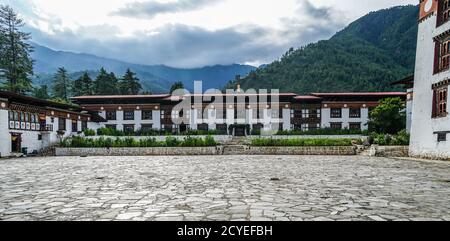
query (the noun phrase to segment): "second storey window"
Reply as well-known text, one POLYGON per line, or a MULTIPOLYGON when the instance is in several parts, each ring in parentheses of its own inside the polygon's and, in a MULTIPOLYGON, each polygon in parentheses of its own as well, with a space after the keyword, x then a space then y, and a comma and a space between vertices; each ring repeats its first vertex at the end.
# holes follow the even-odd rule
POLYGON ((437 25, 439 26, 447 22, 450 18, 450 0, 439 0, 438 7, 438 23, 437 25))
POLYGON ((153 118, 153 114, 151 110, 143 110, 142 113, 142 120, 152 120, 153 118))
POLYGON ((134 110, 126 110, 122 113, 124 113, 124 120, 134 120, 134 110))
POLYGON ((434 39, 435 43, 435 51, 434 68, 434 72, 435 74, 449 69, 450 65, 450 36, 439 36, 434 39))
POLYGON ((349 117, 352 118, 361 118, 361 109, 359 108, 353 108, 349 110, 349 117))
POLYGON ((338 108, 335 108, 331 109, 331 116, 329 117, 334 118, 342 118, 342 109, 338 108))
POLYGON ((435 90, 434 89, 434 94, 433 113, 433 118, 444 117, 448 116, 447 115, 447 103, 448 91, 448 87, 446 86, 435 90))
POLYGON ((116 111, 106 111, 106 119, 109 120, 116 120, 116 111))

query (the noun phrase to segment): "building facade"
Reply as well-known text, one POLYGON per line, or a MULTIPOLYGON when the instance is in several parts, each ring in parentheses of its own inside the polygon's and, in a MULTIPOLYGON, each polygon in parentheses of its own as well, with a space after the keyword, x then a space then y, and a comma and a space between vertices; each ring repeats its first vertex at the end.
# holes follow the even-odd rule
POLYGON ((47 101, 3 91, 0 91, 0 157, 12 156, 22 154, 36 154, 43 149, 58 142, 63 138, 79 134, 86 129, 95 129, 99 128, 101 119, 95 113, 91 114, 78 107, 47 101))
POLYGON ((376 107, 382 99, 393 97, 399 97, 406 100, 406 93, 400 92, 383 92, 379 93, 314 93, 307 96, 303 96, 292 93, 262 94, 247 94, 243 93, 211 95, 187 95, 175 97, 168 95, 105 96, 84 96, 72 98, 74 102, 78 104, 85 110, 98 113, 106 122, 100 123, 100 127, 107 127, 127 132, 159 130, 164 130, 168 132, 183 132, 187 130, 200 130, 204 131, 217 130, 230 135, 247 135, 251 132, 265 131, 269 132, 298 130, 305 131, 323 128, 340 129, 366 130, 370 109, 376 107), (181 109, 182 103, 187 99, 191 100, 181 109))
POLYGON ((412 110, 411 138, 410 153, 411 156, 447 159, 450 157, 450 143, 447 139, 450 132, 450 118, 448 114, 449 109, 447 104, 448 96, 448 90, 450 75, 449 69, 450 65, 450 0, 420 0, 420 11, 418 31, 417 50, 414 84, 414 98, 412 110))

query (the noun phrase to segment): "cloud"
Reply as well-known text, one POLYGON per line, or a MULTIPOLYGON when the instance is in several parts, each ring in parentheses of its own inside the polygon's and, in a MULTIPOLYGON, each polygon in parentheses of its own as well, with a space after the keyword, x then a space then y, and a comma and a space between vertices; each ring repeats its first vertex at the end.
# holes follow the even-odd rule
POLYGON ((207 6, 215 4, 224 0, 178 0, 173 2, 163 3, 155 1, 143 2, 135 2, 127 4, 126 6, 110 14, 112 15, 121 16, 135 18, 144 18, 151 19, 157 15, 164 14, 176 13, 196 10, 201 9, 207 6))
POLYGON ((50 31, 44 31, 40 28, 35 26, 28 26, 36 43, 56 49, 93 54, 103 57, 111 58, 134 63, 150 65, 162 64, 174 67, 188 68, 219 64, 248 63, 268 63, 278 58, 291 47, 298 47, 329 37, 346 25, 345 19, 340 12, 332 8, 314 6, 307 0, 297 0, 297 6, 296 13, 293 17, 280 19, 280 26, 265 26, 252 23, 244 23, 228 27, 212 30, 201 27, 178 23, 168 24, 149 30, 140 30, 125 36, 121 35, 121 29, 114 25, 108 24, 101 24, 89 26, 80 26, 76 28, 52 27, 50 31))

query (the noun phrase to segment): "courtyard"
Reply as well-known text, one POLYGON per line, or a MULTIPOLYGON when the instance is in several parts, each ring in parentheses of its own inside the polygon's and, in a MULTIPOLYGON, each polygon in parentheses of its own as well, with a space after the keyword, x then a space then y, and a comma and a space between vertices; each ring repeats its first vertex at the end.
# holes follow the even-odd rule
POLYGON ((405 160, 356 156, 188 156, 162 157, 60 157, 13 159, 0 160, 0 220, 128 220, 185 221, 210 220, 293 221, 312 220, 316 221, 337 220, 450 220, 450 162, 405 160))

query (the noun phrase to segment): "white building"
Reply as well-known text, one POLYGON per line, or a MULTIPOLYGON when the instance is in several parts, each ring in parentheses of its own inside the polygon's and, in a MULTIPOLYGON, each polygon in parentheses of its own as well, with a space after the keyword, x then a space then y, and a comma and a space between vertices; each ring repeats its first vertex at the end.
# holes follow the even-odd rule
POLYGON ((450 60, 450 28, 449 15, 450 11, 449 0, 420 0, 420 11, 418 31, 416 66, 415 72, 414 89, 414 100, 412 110, 411 141, 410 150, 410 155, 420 157, 450 159, 450 143, 447 139, 450 132, 450 118, 448 115, 448 107, 447 103, 450 74, 449 70, 450 60))
POLYGON ((127 132, 157 130, 164 130, 168 132, 184 132, 188 130, 199 130, 203 131, 218 130, 231 135, 247 135, 251 132, 267 131, 294 130, 304 131, 322 128, 362 130, 368 130, 369 109, 376 107, 382 99, 393 97, 407 98, 405 92, 377 92, 375 93, 314 93, 308 96, 302 96, 292 93, 266 94, 247 94, 243 93, 231 94, 221 94, 217 96, 207 94, 199 95, 185 95, 180 98, 173 99, 170 95, 100 96, 83 96, 72 99, 83 108, 92 112, 98 112, 107 122, 101 123, 101 127, 107 127, 127 132), (182 101, 191 98, 189 105, 184 107, 185 113, 175 109, 182 101), (182 119, 183 123, 176 124, 176 119, 182 119), (195 98, 200 98, 199 102, 195 103, 195 98))
POLYGON ((36 154, 43 149, 58 142, 63 138, 78 134, 87 128, 95 129, 100 126, 97 121, 103 121, 98 116, 90 114, 81 110, 81 108, 20 95, 10 92, 0 91, 0 157, 5 157, 26 154, 36 154))

